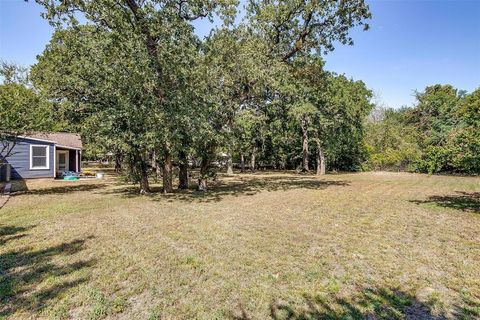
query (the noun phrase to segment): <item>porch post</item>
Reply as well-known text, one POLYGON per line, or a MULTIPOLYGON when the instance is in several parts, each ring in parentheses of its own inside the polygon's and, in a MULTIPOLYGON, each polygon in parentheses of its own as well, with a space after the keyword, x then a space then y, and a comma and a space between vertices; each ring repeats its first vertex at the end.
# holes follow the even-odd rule
POLYGON ((54 151, 53 164, 54 178, 56 178, 56 159, 57 161, 56 157, 57 158, 56 150, 56 146, 54 143, 54 149, 53 147, 54 151))
POLYGON ((74 151, 76 152, 76 172, 79 172, 79 152, 78 150, 74 151))

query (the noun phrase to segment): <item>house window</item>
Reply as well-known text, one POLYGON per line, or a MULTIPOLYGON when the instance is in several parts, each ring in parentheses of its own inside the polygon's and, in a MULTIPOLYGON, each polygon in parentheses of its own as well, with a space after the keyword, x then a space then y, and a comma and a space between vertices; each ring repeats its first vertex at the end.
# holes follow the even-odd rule
POLYGON ((30 145, 30 169, 49 169, 49 146, 41 145, 30 145))

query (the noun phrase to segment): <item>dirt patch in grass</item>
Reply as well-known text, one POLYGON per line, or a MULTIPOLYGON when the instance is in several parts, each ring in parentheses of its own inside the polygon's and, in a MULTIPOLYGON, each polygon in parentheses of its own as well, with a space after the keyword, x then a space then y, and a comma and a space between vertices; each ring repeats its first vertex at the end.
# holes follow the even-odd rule
MULTIPOLYGON (((477 204, 480 178, 394 174, 336 174, 318 178, 314 176, 276 173, 222 176, 211 184, 209 192, 178 191, 170 195, 154 194, 145 197, 137 194, 138 189, 124 184, 111 175, 104 180, 64 181, 40 180, 27 181, 23 190, 15 193, 0 214, 0 315, 14 319, 33 318, 98 319, 226 319, 434 319, 455 318, 474 319, 480 317, 480 217, 477 204)), ((160 186, 153 184, 153 190, 160 191, 160 186)))

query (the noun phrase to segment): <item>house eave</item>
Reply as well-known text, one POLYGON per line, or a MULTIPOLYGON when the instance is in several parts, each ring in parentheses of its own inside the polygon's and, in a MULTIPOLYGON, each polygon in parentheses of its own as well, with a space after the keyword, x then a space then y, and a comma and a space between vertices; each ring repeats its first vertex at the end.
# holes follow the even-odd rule
POLYGON ((74 147, 61 145, 59 144, 55 144, 57 148, 69 149, 73 150, 77 150, 81 151, 83 149, 81 148, 74 147))
POLYGON ((27 136, 17 136, 17 138, 32 140, 36 141, 45 142, 49 143, 56 144, 56 142, 51 140, 36 138, 31 137, 27 136))

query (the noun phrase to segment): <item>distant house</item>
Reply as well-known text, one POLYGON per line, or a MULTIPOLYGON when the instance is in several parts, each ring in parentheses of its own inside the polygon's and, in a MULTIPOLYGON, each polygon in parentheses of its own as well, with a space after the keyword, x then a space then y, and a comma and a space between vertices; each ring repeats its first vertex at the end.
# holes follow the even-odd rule
POLYGON ((67 171, 80 172, 81 168, 81 164, 82 142, 79 134, 58 132, 52 133, 41 133, 37 132, 22 136, 16 137, 14 141, 14 146, 3 161, 11 165, 11 175, 12 179, 42 178, 54 177, 61 177, 62 173, 67 171))

